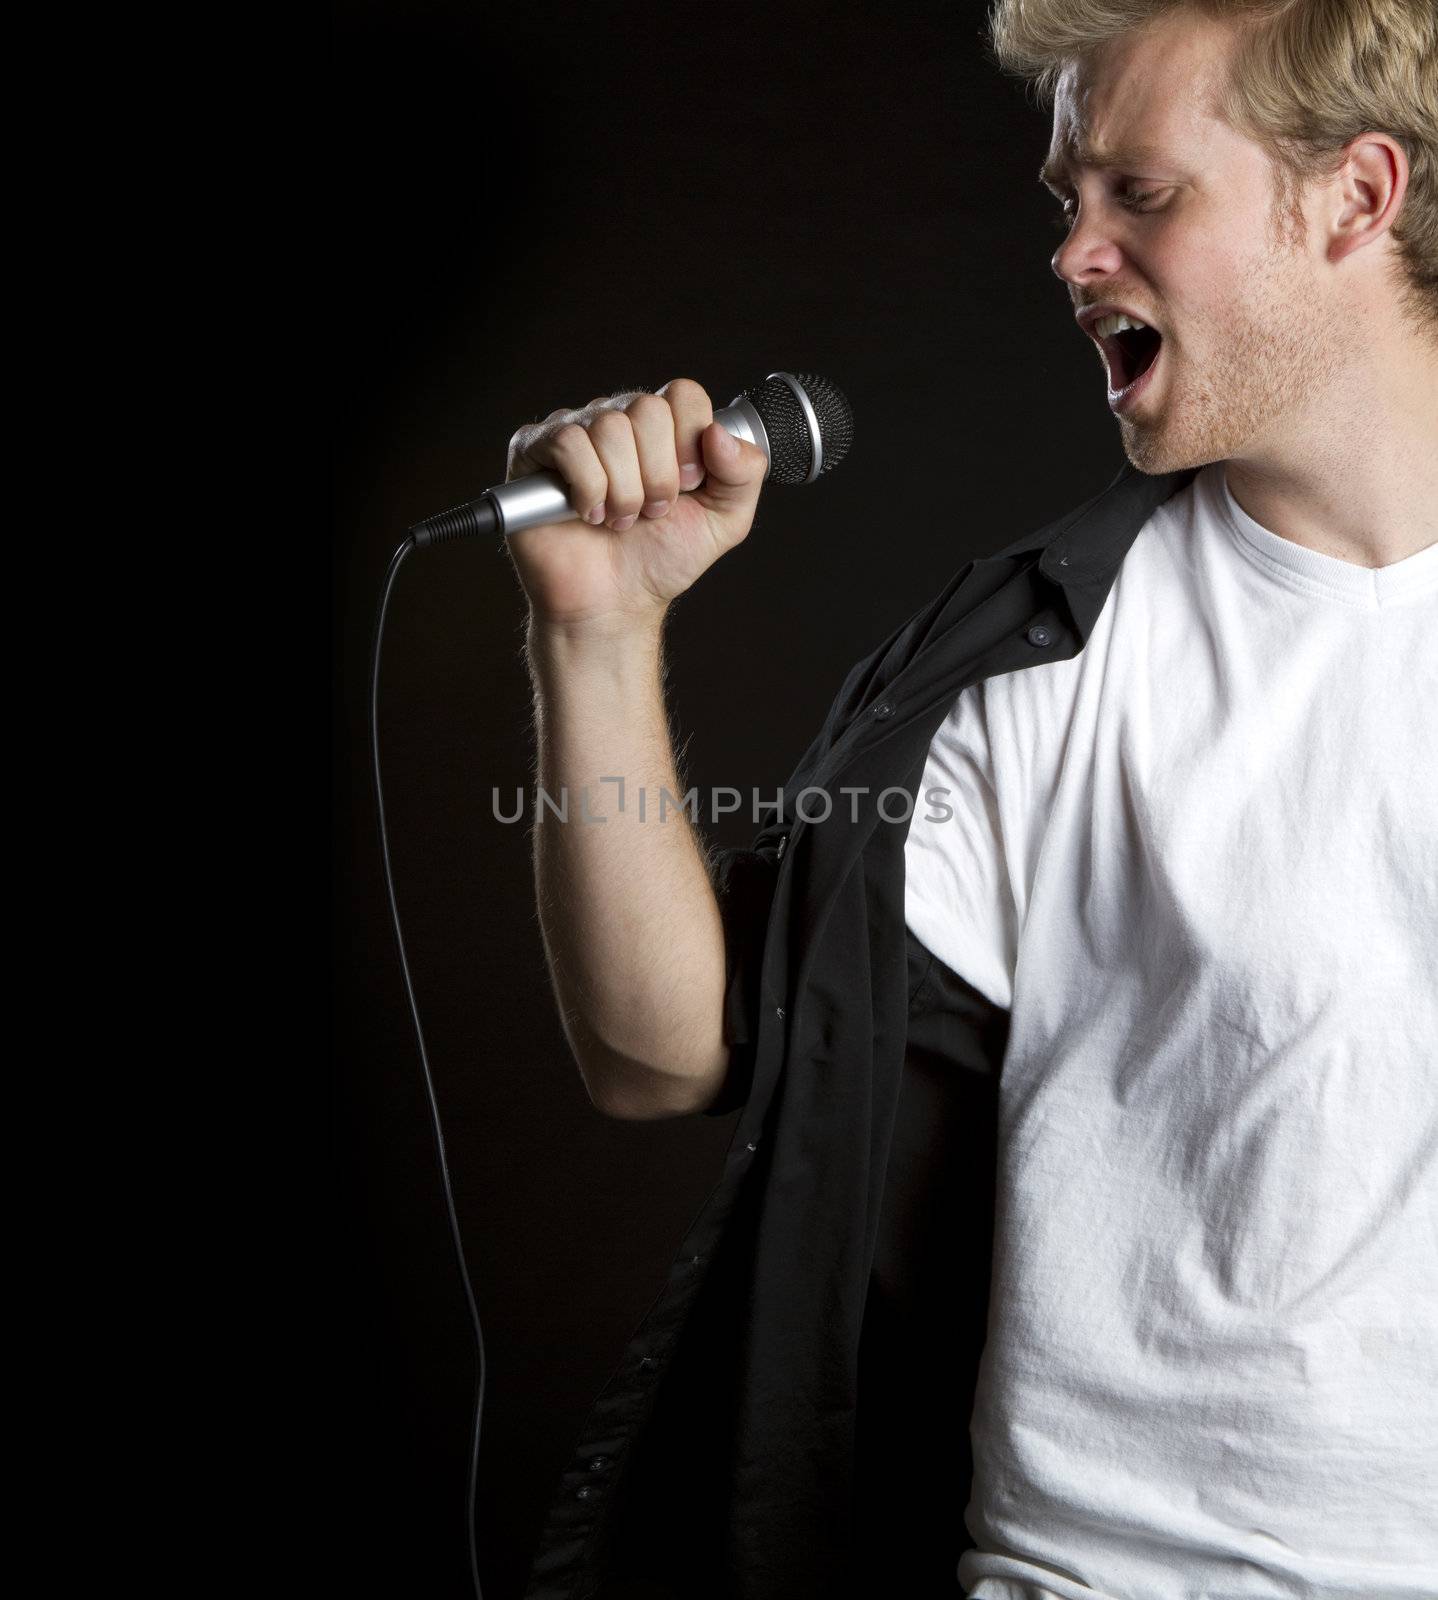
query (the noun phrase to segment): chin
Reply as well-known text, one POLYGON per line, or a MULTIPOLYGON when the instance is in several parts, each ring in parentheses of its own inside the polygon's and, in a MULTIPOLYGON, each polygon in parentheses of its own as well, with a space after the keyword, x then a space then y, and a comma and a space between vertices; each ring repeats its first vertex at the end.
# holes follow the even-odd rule
POLYGON ((1126 456, 1135 469, 1148 475, 1163 475, 1206 463, 1191 458, 1189 452, 1177 447, 1176 442, 1166 439, 1161 430, 1139 427, 1123 422, 1120 427, 1121 439, 1126 456))
POLYGON ((1145 474, 1157 476, 1201 467, 1228 457, 1232 452, 1223 448, 1222 438, 1216 436, 1223 430, 1198 430, 1164 426, 1161 421, 1137 422, 1128 418, 1120 418, 1120 437, 1126 456, 1135 469, 1145 474))

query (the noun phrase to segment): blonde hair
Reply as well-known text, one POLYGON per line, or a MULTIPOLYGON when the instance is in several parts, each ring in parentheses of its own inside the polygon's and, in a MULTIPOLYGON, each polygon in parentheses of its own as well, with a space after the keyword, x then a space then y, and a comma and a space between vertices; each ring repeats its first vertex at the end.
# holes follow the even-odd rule
POLYGON ((1402 269, 1402 298, 1408 310, 1430 324, 1438 320, 1438 4, 1433 0, 995 0, 990 19, 994 49, 1003 67, 1031 80, 1048 103, 1063 66, 1180 7, 1245 25, 1245 36, 1219 109, 1230 125, 1262 145, 1272 158, 1283 196, 1291 206, 1304 182, 1337 169, 1343 147, 1365 131, 1385 132, 1403 147, 1411 169, 1407 193, 1392 231, 1402 269))

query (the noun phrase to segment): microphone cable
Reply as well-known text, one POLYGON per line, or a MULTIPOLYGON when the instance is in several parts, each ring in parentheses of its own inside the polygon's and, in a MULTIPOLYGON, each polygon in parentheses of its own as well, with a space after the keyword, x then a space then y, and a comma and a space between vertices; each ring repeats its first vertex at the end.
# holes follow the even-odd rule
MULTIPOLYGON (((436 1094, 402 934, 386 829, 379 754, 378 695, 382 639, 390 596, 400 567, 412 551, 463 538, 500 532, 506 535, 560 514, 573 518, 564 484, 556 473, 544 472, 490 489, 481 497, 414 524, 394 553, 385 576, 376 615, 371 657, 370 722, 374 782, 382 860, 396 941, 423 1071, 452 1239, 472 1323, 477 1351, 477 1383, 466 1504, 466 1524, 471 1578, 476 1600, 483 1600, 478 1567, 475 1518, 482 1411, 487 1375, 482 1327, 462 1244, 436 1094)), ((728 430, 760 445, 769 461, 768 478, 779 484, 807 483, 830 471, 847 456, 853 440, 853 412, 846 397, 827 378, 777 371, 737 396, 716 418, 728 430)))
POLYGON ((388 844, 381 777, 378 723, 378 692, 383 632, 390 596, 398 571, 417 543, 412 533, 395 550, 385 576, 376 616, 371 656, 370 724, 373 773, 379 834, 388 898, 403 977, 422 1065, 452 1240, 471 1319, 477 1351, 477 1381, 465 1513, 470 1574, 476 1600, 483 1600, 478 1566, 475 1515, 481 1427, 486 1379, 486 1361, 482 1326, 462 1243, 434 1082, 427 1053, 401 927, 388 844))

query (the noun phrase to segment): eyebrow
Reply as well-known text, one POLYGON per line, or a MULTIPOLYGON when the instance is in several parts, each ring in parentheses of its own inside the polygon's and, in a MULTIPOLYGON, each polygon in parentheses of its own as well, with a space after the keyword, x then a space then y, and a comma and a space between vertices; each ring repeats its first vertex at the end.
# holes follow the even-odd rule
POLYGON ((1039 173, 1040 182, 1051 187, 1060 184, 1074 167, 1102 170, 1131 167, 1142 167, 1151 163, 1166 164, 1168 158, 1158 145, 1142 144, 1105 150, 1087 143, 1082 143, 1077 147, 1076 159, 1071 159, 1067 150, 1048 157, 1039 173))

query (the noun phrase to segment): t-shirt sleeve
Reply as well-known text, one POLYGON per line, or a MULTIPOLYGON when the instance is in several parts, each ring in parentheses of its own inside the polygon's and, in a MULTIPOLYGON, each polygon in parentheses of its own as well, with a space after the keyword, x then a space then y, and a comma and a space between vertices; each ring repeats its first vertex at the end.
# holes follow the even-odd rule
POLYGON ((963 690, 932 741, 906 844, 906 922, 914 937, 999 1007, 1011 1009, 1017 948, 1017 918, 1005 856, 982 683, 963 690))

